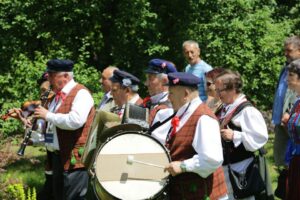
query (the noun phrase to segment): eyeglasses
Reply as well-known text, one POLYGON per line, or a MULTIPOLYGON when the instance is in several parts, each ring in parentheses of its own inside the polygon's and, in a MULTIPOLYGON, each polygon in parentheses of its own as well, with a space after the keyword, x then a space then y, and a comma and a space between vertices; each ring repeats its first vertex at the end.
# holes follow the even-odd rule
POLYGON ((222 92, 228 90, 225 88, 221 89, 215 89, 215 91, 219 94, 222 92))
POLYGON ((207 81, 206 83, 207 87, 210 87, 213 83, 214 82, 207 81))

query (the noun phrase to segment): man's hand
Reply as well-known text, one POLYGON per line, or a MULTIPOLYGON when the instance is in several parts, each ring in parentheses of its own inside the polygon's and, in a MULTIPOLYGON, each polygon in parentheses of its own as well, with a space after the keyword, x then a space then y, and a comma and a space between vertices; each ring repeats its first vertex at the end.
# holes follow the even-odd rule
POLYGON ((233 139, 233 137, 234 133, 232 129, 221 129, 221 132, 220 130, 222 138, 226 141, 232 141, 233 139))
POLYGON ((47 113, 49 112, 48 110, 41 106, 39 106, 35 109, 34 116, 34 117, 39 118, 46 120, 47 113))
POLYGON ((288 113, 284 113, 281 120, 282 124, 287 125, 287 123, 289 119, 290 115, 288 113))
POLYGON ((12 116, 12 117, 17 119, 21 121, 26 128, 27 126, 27 128, 32 126, 31 120, 27 118, 23 117, 22 112, 23 111, 19 108, 14 108, 9 111, 11 112, 14 114, 10 116, 12 116))
POLYGON ((182 173, 182 171, 180 167, 181 161, 176 161, 169 163, 165 168, 164 172, 165 171, 167 171, 173 176, 175 176, 182 173))

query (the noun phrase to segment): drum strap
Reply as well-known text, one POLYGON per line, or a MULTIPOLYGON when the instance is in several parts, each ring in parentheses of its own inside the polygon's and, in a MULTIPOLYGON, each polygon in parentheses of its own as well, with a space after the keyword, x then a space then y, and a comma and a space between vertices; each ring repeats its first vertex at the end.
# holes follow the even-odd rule
POLYGON ((172 119, 176 114, 176 112, 174 113, 169 117, 163 121, 162 122, 160 121, 157 122, 151 126, 148 130, 147 134, 151 135, 152 132, 156 129, 164 124, 168 121, 172 119))

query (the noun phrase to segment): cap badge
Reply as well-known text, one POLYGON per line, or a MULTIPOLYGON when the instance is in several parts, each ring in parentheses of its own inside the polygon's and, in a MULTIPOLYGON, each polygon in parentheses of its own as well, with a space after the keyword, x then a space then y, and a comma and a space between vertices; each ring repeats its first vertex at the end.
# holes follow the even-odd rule
POLYGON ((131 85, 132 83, 132 81, 130 79, 126 78, 122 80, 122 85, 127 87, 131 85))
POLYGON ((163 62, 161 65, 162 68, 165 68, 166 66, 166 62, 163 62))
POLYGON ((174 85, 178 83, 179 81, 179 79, 177 78, 173 80, 173 83, 174 85))
POLYGON ((49 76, 48 72, 47 74, 46 72, 43 77, 43 78, 47 79, 49 76))

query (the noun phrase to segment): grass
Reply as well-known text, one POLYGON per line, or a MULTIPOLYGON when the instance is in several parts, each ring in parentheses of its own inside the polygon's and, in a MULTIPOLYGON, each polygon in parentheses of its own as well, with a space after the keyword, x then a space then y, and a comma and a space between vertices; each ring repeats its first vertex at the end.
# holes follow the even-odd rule
MULTIPOLYGON (((275 190, 277 186, 277 182, 278 174, 276 170, 276 168, 274 164, 273 149, 274 134, 269 134, 269 139, 266 145, 265 146, 266 151, 267 149, 267 153, 266 157, 268 161, 269 166, 269 171, 271 175, 273 190, 275 190)), ((277 199, 276 197, 275 199, 277 199)))
POLYGON ((26 148, 24 156, 18 156, 17 153, 19 146, 11 144, 6 144, 1 146, 2 157, 1 160, 3 166, 0 166, 5 171, 1 173, 0 182, 0 190, 5 192, 0 195, 0 198, 5 198, 5 193, 6 189, 9 185, 21 183, 26 188, 35 188, 38 192, 41 188, 45 180, 44 175, 44 164, 46 153, 43 147, 33 147, 29 146, 26 148))

